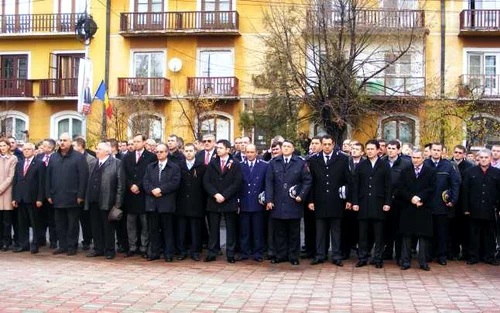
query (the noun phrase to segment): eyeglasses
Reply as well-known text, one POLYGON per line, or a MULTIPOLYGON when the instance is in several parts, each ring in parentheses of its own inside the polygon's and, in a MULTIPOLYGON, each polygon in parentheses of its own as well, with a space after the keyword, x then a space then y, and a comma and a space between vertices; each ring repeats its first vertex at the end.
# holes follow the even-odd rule
POLYGON ((210 143, 213 141, 211 140, 204 140, 201 142, 206 143, 210 143))
POLYGON ((167 152, 165 151, 155 151, 156 154, 165 153, 167 152))
POLYGON ((455 154, 463 154, 463 152, 459 151, 454 151, 455 154))

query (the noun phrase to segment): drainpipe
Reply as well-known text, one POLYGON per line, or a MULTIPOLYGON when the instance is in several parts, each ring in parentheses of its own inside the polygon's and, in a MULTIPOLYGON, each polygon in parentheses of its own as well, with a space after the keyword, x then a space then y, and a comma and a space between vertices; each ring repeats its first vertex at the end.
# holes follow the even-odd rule
MULTIPOLYGON (((110 26, 111 0, 106 0, 106 23, 105 46, 105 66, 104 81, 106 88, 109 88, 109 63, 110 41, 110 26)), ((101 138, 106 140, 107 134, 107 120, 105 104, 103 102, 102 119, 101 138)))

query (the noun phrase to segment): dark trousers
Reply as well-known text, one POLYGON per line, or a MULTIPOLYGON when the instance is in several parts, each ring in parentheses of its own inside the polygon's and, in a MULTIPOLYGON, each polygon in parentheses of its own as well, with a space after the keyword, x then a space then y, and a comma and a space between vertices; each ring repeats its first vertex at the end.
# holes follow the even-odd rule
POLYGON ((31 224, 33 231, 33 239, 31 245, 32 248, 38 248, 39 220, 39 208, 32 204, 19 203, 17 208, 18 220, 19 244, 21 248, 28 249, 30 246, 29 229, 31 224))
POLYGON ((250 254, 255 258, 261 258, 263 253, 264 247, 264 227, 263 229, 265 214, 264 210, 259 212, 240 212, 240 233, 239 240, 240 238, 241 258, 247 258, 250 254))
POLYGON ((351 249, 357 246, 359 233, 357 216, 357 212, 350 210, 346 210, 342 219, 341 226, 341 250, 344 258, 348 258, 351 253, 351 249))
POLYGON ((199 256, 201 252, 202 248, 202 236, 204 225, 204 218, 200 217, 195 217, 177 216, 178 243, 179 251, 182 256, 187 256, 187 246, 188 228, 190 232, 191 243, 191 247, 190 252, 191 256, 199 256))
POLYGON ((447 258, 448 229, 448 219, 447 215, 433 215, 434 243, 434 258, 441 260, 446 260, 447 258))
POLYGON ((226 222, 226 257, 234 257, 236 241, 237 240, 236 233, 236 225, 238 221, 236 212, 226 212, 222 213, 216 212, 208 212, 209 224, 210 229, 210 233, 208 245, 208 256, 212 257, 216 257, 220 250, 220 223, 221 217, 223 214, 226 222))
POLYGON ((113 222, 115 223, 116 238, 117 244, 119 248, 123 249, 123 251, 128 251, 129 247, 128 243, 127 226, 127 214, 124 212, 121 220, 113 222))
POLYGON ((18 230, 19 226, 18 223, 18 219, 17 208, 14 208, 12 213, 11 214, 12 225, 13 237, 12 235, 14 246, 18 246, 19 244, 19 235, 18 230))
MULTIPOLYGON (((463 257, 467 257, 468 251, 468 243, 470 230, 469 229, 469 216, 457 214, 457 216, 448 220, 449 222, 448 231, 448 255, 450 259, 459 257, 461 252, 463 257)), ((457 208, 454 209, 459 212, 461 211, 457 208)))
POLYGON ((304 206, 304 235, 305 251, 307 255, 312 257, 316 255, 316 248, 317 244, 316 237, 317 232, 316 231, 316 223, 315 212, 310 210, 307 206, 304 206))
POLYGON ((165 258, 172 258, 174 253, 175 246, 174 227, 174 213, 169 213, 147 212, 148 225, 149 233, 149 240, 148 255, 151 257, 157 257, 161 254, 162 240, 164 245, 164 254, 165 258))
MULTIPOLYGON (((413 236, 403 236, 402 239, 401 253, 401 257, 402 265, 411 265, 412 258, 413 236)), ((417 259, 420 266, 424 266, 428 265, 427 261, 429 256, 428 257, 429 252, 430 240, 424 237, 418 237, 419 242, 419 246, 417 259)))
POLYGON ((94 251, 108 255, 115 255, 115 239, 114 226, 113 222, 108 220, 109 211, 101 210, 98 203, 89 203, 89 210, 87 210, 89 217, 89 222, 91 226, 92 234, 94 245, 94 251))
POLYGON ((45 200, 42 207, 40 217, 40 225, 39 242, 46 242, 47 228, 49 232, 49 241, 53 244, 57 244, 58 239, 57 237, 57 233, 55 221, 55 211, 53 207, 49 202, 45 200))
POLYGON ((342 260, 342 254, 340 249, 341 233, 341 219, 335 218, 317 218, 315 222, 316 234, 316 258, 324 260, 328 251, 328 244, 330 239, 332 247, 332 260, 342 260))
POLYGON ((398 261, 401 256, 401 238, 399 234, 400 212, 398 207, 391 207, 391 210, 387 212, 386 219, 384 226, 384 245, 383 258, 392 259, 395 253, 395 256, 398 261))
POLYGON ((82 235, 83 239, 82 244, 85 245, 89 245, 92 243, 93 233, 91 223, 91 214, 90 210, 82 210, 80 217, 80 223, 82 231, 82 235))
POLYGON ((370 231, 369 233, 370 227, 372 227, 375 246, 374 250, 373 259, 376 262, 382 262, 382 255, 384 240, 383 242, 384 221, 380 220, 368 219, 363 220, 359 220, 359 261, 367 261, 369 251, 367 249, 372 247, 369 245, 370 231))
POLYGON ((266 211, 265 213, 265 217, 264 222, 265 220, 265 226, 264 228, 266 232, 266 245, 268 257, 271 258, 275 256, 276 254, 274 235, 273 221, 272 220, 270 211, 266 211))
POLYGON ((13 211, 11 210, 0 210, 1 231, 2 241, 2 245, 7 246, 7 247, 11 245, 12 241, 12 219, 13 211))
POLYGON ((470 222, 469 251, 469 260, 474 261, 480 261, 480 255, 481 239, 483 242, 484 252, 483 261, 488 262, 493 261, 496 249, 495 244, 495 229, 496 225, 494 220, 488 220, 472 219, 471 217, 470 222))
POLYGON ((276 253, 276 258, 283 260, 298 260, 300 253, 300 219, 273 219, 274 237, 276 253))
POLYGON ((74 207, 70 208, 55 208, 55 219, 57 230, 59 242, 59 248, 63 250, 74 249, 77 245, 78 241, 79 229, 79 219, 81 208, 79 207, 74 207))

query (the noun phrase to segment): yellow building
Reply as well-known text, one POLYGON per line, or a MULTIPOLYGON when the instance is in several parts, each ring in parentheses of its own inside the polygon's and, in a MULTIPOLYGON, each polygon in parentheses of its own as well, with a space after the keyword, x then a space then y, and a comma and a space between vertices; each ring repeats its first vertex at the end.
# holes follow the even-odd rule
MULTIPOLYGON (((197 134, 216 132, 217 137, 232 140, 243 133, 239 126, 240 113, 266 93, 253 87, 252 76, 261 72, 264 47, 260 38, 266 31, 263 25, 263 12, 268 6, 267 1, 237 0, 0 0, 0 134, 14 134, 18 139, 26 139, 23 131, 29 130, 30 140, 34 141, 68 132, 74 135, 84 134, 94 142, 100 136, 102 104, 96 100, 88 117, 77 112, 79 62, 87 56, 93 64, 92 91, 96 90, 102 79, 108 82, 109 96, 113 105, 131 107, 125 117, 125 126, 119 127, 119 121, 107 120, 107 136, 124 138, 139 129, 134 122, 149 117, 151 122, 147 129, 148 135, 161 142, 172 132, 190 141, 197 134), (75 24, 86 11, 99 27, 87 47, 75 37, 75 24)), ((482 99, 492 101, 500 99, 499 73, 500 41, 500 4, 487 0, 437 0, 433 1, 401 0, 374 0, 370 23, 377 23, 377 17, 392 12, 392 22, 386 26, 392 31, 404 32, 406 28, 418 28, 421 34, 415 42, 413 52, 378 77, 382 85, 399 88, 396 94, 377 94, 378 98, 389 97, 398 101, 408 96, 408 85, 412 85, 411 97, 421 102, 452 101, 456 103, 475 95, 476 90, 480 90, 482 99), (443 35, 441 26, 443 20, 445 26, 443 35)), ((349 135, 361 140, 375 136, 390 139, 397 137, 419 145, 425 130, 425 112, 419 109, 372 117, 360 125, 353 125, 349 135)), ((477 145, 500 140, 497 135, 489 134, 471 143, 477 145)), ((306 128, 310 136, 321 133, 319 126, 311 125, 306 128)), ((463 129, 455 141, 467 140, 467 130, 463 129)), ((246 134, 259 141, 254 131, 246 134)))

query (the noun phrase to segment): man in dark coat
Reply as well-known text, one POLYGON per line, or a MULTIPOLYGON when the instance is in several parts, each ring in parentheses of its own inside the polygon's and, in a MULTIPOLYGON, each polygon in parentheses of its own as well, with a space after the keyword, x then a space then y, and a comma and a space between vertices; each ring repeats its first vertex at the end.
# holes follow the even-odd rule
POLYGON ((402 172, 411 166, 411 160, 401 157, 401 149, 400 142, 396 140, 392 140, 387 143, 386 154, 383 158, 389 165, 391 169, 391 182, 393 194, 393 201, 391 206, 391 210, 386 213, 387 221, 385 222, 384 237, 384 245, 383 260, 392 260, 395 251, 396 259, 399 263, 401 250, 401 239, 399 235, 400 213, 400 209, 404 204, 395 192, 402 172))
POLYGON ((87 163, 83 155, 73 150, 71 138, 69 134, 65 133, 60 136, 60 146, 58 152, 52 155, 47 171, 47 180, 46 189, 48 202, 52 204, 55 210, 55 219, 59 242, 59 248, 52 253, 57 254, 67 253, 69 255, 75 255, 78 241, 79 230, 78 223, 80 214, 85 196, 89 171, 87 163))
POLYGON ((91 257, 106 256, 107 259, 113 259, 116 253, 115 248, 115 226, 114 221, 109 221, 108 216, 110 211, 113 207, 122 208, 125 190, 125 176, 121 161, 112 156, 112 149, 109 143, 103 142, 98 144, 96 152, 97 161, 91 164, 85 203, 85 210, 90 211, 90 221, 94 246, 92 251, 87 254, 87 257, 91 257))
POLYGON ((436 178, 435 189, 430 204, 433 210, 434 238, 434 256, 437 260, 438 264, 443 265, 447 265, 448 224, 449 226, 449 220, 455 216, 455 212, 454 207, 458 201, 460 185, 460 175, 449 160, 442 158, 443 145, 440 143, 432 143, 431 148, 431 157, 425 161, 427 165, 435 168, 436 172, 436 178), (444 191, 448 196, 443 199, 444 191))
POLYGON ((313 265, 323 263, 326 256, 325 254, 328 250, 327 241, 327 237, 330 236, 332 247, 332 263, 338 266, 343 266, 340 247, 341 233, 341 222, 346 206, 345 202, 340 196, 339 190, 349 184, 350 179, 350 175, 347 156, 339 151, 334 152, 335 143, 333 137, 326 135, 321 138, 323 151, 309 159, 309 166, 312 178, 312 187, 309 199, 308 209, 315 212, 316 246, 316 254, 314 259, 309 262, 313 265))
POLYGON ((264 228, 265 206, 259 203, 259 194, 265 190, 265 180, 268 166, 267 162, 257 159, 257 147, 253 144, 246 144, 244 153, 246 160, 240 163, 243 177, 243 181, 239 192, 240 216, 240 243, 241 249, 240 260, 246 260, 251 255, 256 262, 263 262, 264 238, 264 228))
POLYGON ((215 145, 216 143, 215 136, 211 134, 206 134, 208 135, 204 135, 202 141, 204 149, 197 152, 195 157, 197 162, 204 164, 206 166, 208 166, 210 162, 216 158, 217 156, 215 145))
POLYGON ((168 160, 178 165, 179 166, 184 163, 185 159, 185 157, 181 150, 180 151, 181 145, 181 139, 177 135, 173 134, 168 137, 167 141, 168 153, 168 160))
POLYGON ((33 143, 25 143, 22 150, 24 158, 17 163, 13 181, 12 202, 13 207, 17 209, 19 226, 19 248, 12 250, 15 252, 21 252, 31 250, 32 254, 38 253, 38 235, 40 231, 39 211, 43 204, 45 197, 44 191, 45 179, 45 166, 42 160, 34 157, 35 150, 33 143), (33 230, 33 238, 31 246, 29 240, 29 230, 30 224, 33 230))
POLYGON ((359 163, 355 172, 352 187, 352 209, 358 212, 359 228, 359 260, 355 267, 361 267, 367 265, 368 249, 368 240, 370 227, 372 226, 375 243, 374 255, 373 259, 375 263, 375 268, 383 268, 383 262, 382 256, 383 246, 383 236, 384 222, 386 218, 386 212, 390 210, 392 199, 391 171, 389 165, 378 156, 380 146, 378 140, 369 140, 365 145, 365 150, 367 158, 359 163))
POLYGON ((179 187, 181 177, 180 172, 180 167, 175 163, 168 159, 168 150, 167 146, 163 144, 159 144, 156 148, 158 162, 150 163, 147 167, 143 180, 143 184, 146 195, 146 209, 148 220, 149 238, 148 261, 159 259, 161 246, 161 242, 160 229, 163 237, 165 261, 172 262, 175 247, 174 220, 176 208, 176 192, 179 187))
POLYGON ((480 258, 480 249, 482 240, 484 252, 483 259, 485 263, 497 266, 500 264, 495 258, 495 222, 499 212, 500 202, 500 170, 491 166, 491 151, 488 149, 484 149, 478 152, 479 160, 479 165, 473 167, 466 172, 462 187, 462 197, 464 213, 470 217, 469 253, 468 257, 467 264, 475 264, 479 262, 480 258))
POLYGON ((185 145, 184 152, 186 160, 180 167, 181 171, 181 179, 179 189, 177 193, 177 214, 178 246, 180 254, 176 259, 181 260, 187 258, 187 246, 186 241, 188 237, 188 228, 190 232, 191 244, 190 255, 192 260, 199 261, 202 248, 202 237, 205 213, 206 198, 206 194, 203 188, 203 179, 206 168, 202 161, 196 161, 195 156, 196 151, 194 145, 190 143, 185 145))
POLYGON ((275 258, 271 260, 271 263, 280 263, 289 260, 292 265, 298 265, 300 253, 300 220, 303 215, 303 203, 307 198, 312 183, 312 179, 307 164, 301 157, 294 155, 294 145, 291 141, 285 140, 282 144, 282 155, 272 160, 269 164, 265 187, 266 209, 271 211, 271 215, 274 233, 274 245, 276 254, 275 258))
POLYGON ((215 261, 216 257, 220 250, 220 223, 221 215, 224 215, 226 223, 226 254, 228 263, 235 263, 235 258, 234 254, 237 237, 236 236, 236 231, 238 203, 238 194, 242 181, 242 176, 240 164, 235 161, 229 153, 232 145, 226 140, 219 140, 216 145, 217 149, 217 158, 208 165, 203 181, 204 188, 208 195, 207 206, 206 208, 208 213, 210 231, 208 247, 208 253, 204 261, 207 262, 215 261))
MULTIPOLYGON (((459 258, 464 259, 468 259, 468 248, 469 226, 469 216, 464 215, 462 207, 461 192, 460 192, 458 201, 455 209, 457 213, 454 219, 451 220, 449 235, 448 258, 455 260, 459 258), (459 254, 461 250, 462 254, 459 254)), ((459 171, 460 175, 460 181, 463 182, 465 176, 465 172, 470 168, 474 166, 474 164, 466 159, 466 148, 462 145, 458 145, 454 147, 452 160, 450 161, 455 164, 459 171)))
POLYGON ((126 154, 123 160, 123 166, 125 171, 126 183, 125 203, 127 223, 127 229, 129 246, 129 250, 126 255, 130 257, 139 252, 144 256, 142 257, 147 257, 147 249, 149 241, 149 237, 147 217, 145 211, 145 192, 143 184, 143 179, 148 165, 157 161, 156 156, 144 148, 146 140, 145 135, 136 134, 133 139, 135 152, 126 154), (141 227, 140 242, 140 247, 138 252, 138 229, 137 225, 139 219, 141 227))
POLYGON ((418 261, 421 269, 426 271, 430 270, 428 263, 428 255, 430 243, 433 234, 432 209, 429 204, 434 191, 435 176, 435 172, 434 168, 428 165, 424 165, 424 155, 422 150, 414 150, 412 154, 412 165, 403 169, 398 184, 395 194, 401 202, 400 211, 400 224, 398 228, 402 236, 401 259, 401 269, 406 270, 410 268, 411 262, 412 237, 417 235, 419 242, 418 261))

